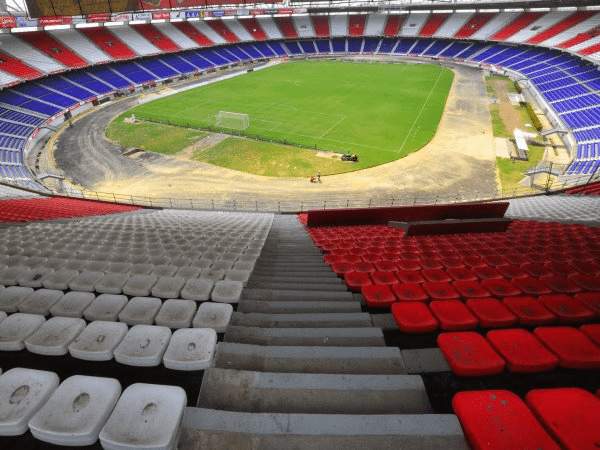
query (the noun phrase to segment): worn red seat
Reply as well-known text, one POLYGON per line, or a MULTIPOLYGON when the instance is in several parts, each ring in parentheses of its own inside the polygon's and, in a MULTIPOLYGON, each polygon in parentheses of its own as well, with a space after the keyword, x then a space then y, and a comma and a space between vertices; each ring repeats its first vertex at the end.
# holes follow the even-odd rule
POLYGON ((472 256, 466 256, 462 258, 462 260, 466 267, 474 268, 475 267, 482 267, 487 266, 487 265, 480 256, 474 255, 470 255, 472 256))
POLYGON ((586 291, 600 291, 600 277, 593 275, 573 275, 570 279, 576 283, 581 288, 586 291))
POLYGON ((449 282, 453 280, 444 270, 440 269, 422 269, 421 274, 427 281, 440 282, 449 282))
POLYGON ((393 293, 388 285, 384 284, 374 284, 365 286, 360 290, 367 306, 372 307, 389 307, 397 300, 393 293))
POLYGON ((403 283, 416 283, 420 284, 426 281, 418 270, 400 270, 395 273, 396 277, 403 283))
POLYGON ((496 270, 505 278, 510 280, 520 278, 528 277, 529 275, 519 266, 511 264, 505 264, 496 266, 496 270))
POLYGON ((600 324, 587 324, 582 326, 581 325, 580 330, 588 336, 596 345, 600 346, 600 324))
POLYGON ((371 280, 367 273, 361 272, 348 272, 344 274, 344 280, 349 290, 353 292, 361 292, 362 287, 373 284, 371 280))
POLYGON ((372 272, 376 270, 372 263, 362 261, 361 262, 357 262, 353 264, 354 271, 357 272, 361 272, 368 273, 372 272))
POLYGON ((520 324, 526 326, 538 326, 551 324, 557 321, 557 316, 537 300, 529 296, 521 296, 517 297, 510 297, 503 299, 503 302, 508 309, 516 315, 520 324))
POLYGON ((513 284, 525 294, 530 295, 537 296, 541 295, 550 294, 553 292, 544 282, 534 278, 528 277, 520 278, 512 280, 513 284))
POLYGON ((392 271, 374 271, 369 274, 374 284, 381 284, 390 285, 396 283, 399 281, 392 271))
POLYGON ((525 264, 521 265, 521 269, 528 274, 531 278, 539 278, 547 274, 548 270, 543 264, 533 263, 530 262, 525 264))
POLYGON ((509 263, 508 262, 504 257, 497 255, 492 255, 494 254, 490 255, 487 255, 482 257, 483 260, 487 265, 495 267, 509 263))
POLYGON ((475 332, 467 331, 466 332, 446 333, 439 334, 437 341, 438 345, 454 374, 461 376, 486 376, 493 375, 503 372, 506 363, 491 346, 484 337, 475 332))
POLYGON ((595 316, 594 312, 591 311, 583 306, 580 302, 573 298, 563 295, 545 295, 538 298, 539 302, 545 306, 549 310, 556 314, 560 323, 585 323, 594 320, 595 316))
POLYGON ((419 261, 419 263, 423 269, 441 269, 444 267, 442 263, 437 259, 433 258, 424 258, 419 261))
POLYGON ((498 300, 490 298, 486 298, 482 299, 476 299, 468 300, 466 303, 467 308, 477 317, 479 324, 482 328, 507 328, 516 325, 518 319, 503 303, 498 300))
POLYGON ((353 268, 353 264, 350 262, 342 261, 332 262, 331 267, 332 269, 336 274, 341 275, 345 274, 345 273, 354 271, 353 268))
POLYGON ((407 333, 430 333, 436 331, 438 328, 438 323, 431 313, 429 309, 424 303, 416 302, 399 302, 393 304, 391 308, 392 314, 396 323, 401 331, 407 333))
POLYGON ((486 390, 482 391, 466 391, 457 393, 452 399, 452 407, 461 424, 468 442, 473 450, 488 450, 499 449, 556 450, 560 448, 548 433, 543 428, 531 411, 519 397, 509 391, 501 390, 486 390))
POLYGON ((511 282, 501 279, 489 279, 482 281, 482 285, 494 295, 494 296, 503 298, 504 297, 508 297, 520 295, 521 291, 511 282))
MULTIPOLYGON (((567 277, 580 273, 569 263, 561 263, 549 262, 544 264, 544 268, 547 272, 552 273, 558 276, 563 277, 567 277)), ((564 258, 564 254, 562 257, 564 258)))
POLYGON ((597 319, 600 318, 600 293, 579 293, 574 296, 575 299, 581 303, 581 304, 595 313, 597 319))
POLYGON ((491 293, 486 289, 477 281, 453 281, 453 286, 459 293, 462 297, 466 299, 473 298, 486 298, 491 296, 491 293))
POLYGON ((373 264, 377 271, 394 271, 398 270, 398 268, 395 262, 391 261, 388 261, 383 260, 379 261, 375 261, 373 264))
POLYGON ((555 389, 539 389, 530 391, 525 397, 525 401, 535 416, 564 449, 573 450, 581 450, 596 449, 600 447, 600 429, 598 425, 600 421, 600 400, 591 393, 579 388, 557 388, 555 389))
POLYGON ((505 330, 492 330, 487 333, 486 338, 494 348, 507 362, 507 368, 510 372, 517 373, 528 373, 543 372, 553 370, 558 364, 558 358, 545 347, 542 344, 534 335, 527 331, 522 329, 507 329, 505 330))
POLYGON ((503 279, 503 276, 495 269, 491 267, 487 266, 476 267, 472 268, 474 273, 480 280, 503 279))
POLYGON ((559 365, 564 368, 579 369, 596 369, 600 368, 600 347, 594 344, 590 338, 580 330, 570 327, 539 327, 534 330, 534 335, 559 358, 559 365))
POLYGON ((447 331, 457 331, 472 330, 478 327, 478 320, 462 302, 455 300, 446 300, 444 301, 432 301, 429 306, 430 309, 440 324, 440 329, 447 331))
POLYGON ((464 268, 448 268, 446 271, 449 276, 455 281, 475 281, 479 278, 474 274, 472 270, 462 267, 464 268))
POLYGON ((410 270, 417 271, 421 269, 421 265, 416 261, 412 260, 399 260, 395 262, 398 271, 406 270, 410 270))
POLYGON ((413 283, 397 283, 391 285, 392 290, 399 301, 404 302, 427 302, 430 298, 421 287, 419 284, 413 283))
POLYGON ((426 293, 434 300, 441 300, 460 299, 460 296, 452 286, 451 284, 444 282, 438 282, 428 281, 421 284, 426 293))
POLYGON ((581 288, 572 280, 568 278, 554 275, 541 277, 541 279, 554 293, 563 294, 577 293, 581 291, 581 288))
POLYGON ((600 265, 594 262, 588 260, 584 261, 573 261, 572 266, 581 274, 586 275, 590 275, 594 276, 600 274, 600 265))

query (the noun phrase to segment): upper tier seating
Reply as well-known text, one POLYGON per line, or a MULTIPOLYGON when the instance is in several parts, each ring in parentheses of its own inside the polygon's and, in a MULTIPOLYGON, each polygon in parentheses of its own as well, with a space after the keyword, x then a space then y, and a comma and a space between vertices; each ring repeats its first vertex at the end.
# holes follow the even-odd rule
POLYGON ((213 20, 205 22, 223 38, 230 43, 236 43, 240 41, 240 38, 236 34, 231 31, 224 21, 218 20, 213 20))
POLYGON ((247 18, 245 19, 239 19, 240 21, 257 41, 264 41, 269 39, 256 18, 247 18))
POLYGON ((41 31, 37 32, 21 33, 19 37, 58 61, 67 66, 73 68, 79 68, 87 66, 87 62, 75 53, 54 39, 47 33, 41 31))
POLYGON ((562 20, 531 38, 527 40, 527 43, 532 44, 541 44, 545 41, 564 32, 572 27, 589 18, 595 14, 593 11, 577 11, 570 14, 562 20))
POLYGON ((379 36, 383 35, 384 28, 386 24, 387 17, 382 14, 371 14, 366 16, 366 24, 364 34, 367 36, 379 36))
POLYGON ((201 46, 211 46, 215 43, 207 37, 196 28, 187 22, 175 22, 171 24, 178 29, 188 37, 201 46))
POLYGON ((344 15, 334 15, 329 17, 330 19, 330 28, 331 36, 348 36, 348 16, 344 15))
POLYGON ((175 24, 180 23, 187 23, 185 22, 174 22, 172 23, 166 22, 162 23, 153 23, 154 27, 161 33, 170 39, 175 45, 181 49, 188 49, 197 48, 198 44, 177 27, 176 28, 175 24))
POLYGON ((200 21, 198 22, 191 22, 190 25, 194 28, 198 30, 201 34, 205 36, 212 41, 215 45, 225 44, 229 41, 219 33, 211 26, 208 23, 208 21, 200 21))
POLYGON ((315 36, 315 33, 311 19, 307 16, 292 16, 292 21, 299 38, 311 38, 315 36))
POLYGON ((295 29, 294 24, 291 17, 274 17, 275 23, 277 23, 283 34, 286 39, 295 39, 299 36, 295 29))
POLYGON ((538 19, 544 15, 540 12, 525 12, 519 16, 516 20, 512 21, 509 25, 500 30, 490 37, 493 40, 506 40, 512 36, 519 31, 531 24, 538 19))
POLYGON ((13 34, 3 34, 0 38, 2 52, 22 61, 27 61, 27 65, 45 74, 55 73, 65 71, 66 67, 55 59, 48 56, 31 45, 25 42, 13 34))
POLYGON ((422 28, 429 18, 429 14, 418 12, 420 13, 411 12, 405 20, 400 34, 403 36, 417 36, 422 28))
POLYGON ((462 28, 470 17, 471 19, 472 13, 464 13, 458 12, 449 16, 439 28, 434 32, 433 36, 438 37, 452 37, 462 28))
POLYGON ((237 19, 231 19, 226 22, 228 28, 237 36, 240 41, 252 41, 256 40, 256 39, 247 27, 237 19))
POLYGON ((118 60, 129 59, 136 57, 135 53, 118 39, 115 35, 111 34, 105 27, 95 27, 93 28, 82 28, 80 31, 88 37, 93 42, 114 59, 118 60))
POLYGON ((477 32, 492 19, 496 15, 493 13, 477 13, 472 16, 454 36, 457 39, 466 39, 472 36, 477 32))
POLYGON ((281 39, 284 37, 281 30, 277 25, 273 18, 269 17, 260 17, 260 16, 256 19, 270 40, 271 39, 281 39))
POLYGON ((330 34, 329 29, 329 16, 325 15, 312 15, 312 19, 315 32, 315 36, 321 38, 325 37, 329 37, 330 34))
POLYGON ((425 24, 424 24, 419 32, 418 36, 423 37, 429 37, 433 36, 442 24, 447 20, 450 15, 445 13, 432 13, 429 17, 425 24))
MULTIPOLYGON (((23 63, 21 60, 13 58, 5 53, 0 53, 0 70, 10 73, 20 78, 27 79, 33 79, 41 77, 43 74, 37 70, 23 63)), ((7 84, 12 82, 15 78, 7 80, 7 84)))
POLYGON ((91 41, 82 33, 75 29, 61 29, 59 30, 50 30, 46 33, 61 42, 66 47, 70 48, 82 58, 92 64, 100 64, 110 62, 112 58, 91 41))
POLYGON ((398 35, 403 25, 404 20, 405 16, 401 15, 388 15, 387 20, 384 31, 384 35, 387 37, 394 37, 398 35))
POLYGON ((349 15, 348 32, 348 36, 363 36, 365 31, 366 19, 366 15, 349 15))
POLYGON ((182 49, 169 38, 162 33, 152 24, 135 24, 130 26, 137 31, 155 46, 164 52, 172 52, 181 50, 182 49))
POLYGON ((154 55, 160 53, 160 49, 149 40, 140 34, 137 30, 132 27, 126 27, 119 26, 111 28, 111 32, 124 43, 134 52, 138 55, 143 56, 154 55))

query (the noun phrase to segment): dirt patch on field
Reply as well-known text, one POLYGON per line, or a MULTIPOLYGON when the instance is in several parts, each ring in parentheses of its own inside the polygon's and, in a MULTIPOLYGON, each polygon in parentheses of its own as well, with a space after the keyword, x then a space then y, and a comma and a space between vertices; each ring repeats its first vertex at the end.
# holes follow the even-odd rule
POLYGON ((177 159, 188 160, 188 161, 192 160, 195 152, 199 151, 203 151, 208 149, 216 145, 231 136, 221 133, 212 133, 207 136, 190 145, 174 155, 177 159))
POLYGON ((507 82, 506 79, 497 79, 495 78, 490 80, 493 89, 497 100, 496 104, 498 108, 500 116, 505 125, 508 132, 512 133, 516 127, 525 131, 534 131, 533 128, 524 127, 523 120, 519 110, 514 107, 511 102, 509 96, 509 91, 508 86, 511 81, 507 82))

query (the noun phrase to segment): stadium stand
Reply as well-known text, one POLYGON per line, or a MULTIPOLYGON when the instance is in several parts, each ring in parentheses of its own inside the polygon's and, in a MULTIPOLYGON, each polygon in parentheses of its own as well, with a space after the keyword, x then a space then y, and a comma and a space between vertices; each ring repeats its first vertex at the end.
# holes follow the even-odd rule
POLYGON ((31 32, 27 33, 21 33, 19 37, 51 57, 68 67, 77 68, 85 67, 89 64, 76 54, 54 39, 48 34, 44 32, 31 32))
POLYGON ((248 18, 244 19, 239 19, 244 26, 251 34, 254 39, 258 41, 265 41, 269 39, 269 38, 262 28, 260 24, 256 18, 248 18))
POLYGON ((233 19, 226 22, 229 29, 238 37, 240 41, 252 41, 256 39, 247 27, 245 27, 243 23, 236 19, 233 19))
POLYGON ((281 39, 285 36, 282 33, 282 29, 277 25, 273 18, 269 17, 258 17, 257 20, 260 25, 270 40, 276 40, 281 39))
POLYGON ((366 36, 382 36, 384 28, 386 24, 386 19, 387 19, 385 15, 377 14, 371 14, 366 16, 366 24, 364 34, 366 36))
POLYGON ((215 43, 207 37, 197 29, 187 22, 175 22, 171 24, 174 26, 200 46, 211 46, 215 43))
POLYGON ((299 38, 311 38, 315 36, 315 33, 312 22, 309 16, 292 16, 291 18, 297 34, 299 38))
POLYGON ((348 16, 341 16, 335 15, 330 17, 330 28, 331 36, 337 36, 335 37, 344 36, 348 36, 348 16))
POLYGON ((313 22, 313 26, 315 31, 315 36, 319 38, 328 38, 330 34, 329 29, 329 16, 323 15, 313 15, 311 17, 313 22))
POLYGON ((131 26, 134 29, 143 36, 150 42, 159 49, 164 52, 174 52, 182 49, 177 45, 169 38, 162 33, 152 24, 136 24, 131 26))
POLYGON ((85 28, 81 29, 81 33, 88 37, 91 41, 112 58, 116 60, 129 59, 136 57, 135 53, 104 27, 96 27, 92 28, 85 28))
POLYGON ((348 36, 363 36, 365 32, 366 20, 366 15, 350 15, 348 23, 348 36))
MULTIPOLYGON (((115 36, 128 47, 138 56, 146 56, 159 54, 160 52, 159 48, 149 39, 138 32, 138 29, 131 27, 122 27, 118 26, 116 27, 111 27, 111 33, 115 36)), ((147 33, 154 35, 149 29, 147 33)))
POLYGON ((197 48, 198 44, 174 25, 177 23, 184 24, 187 22, 176 22, 172 23, 168 22, 162 23, 154 23, 153 26, 161 33, 171 40, 175 45, 181 49, 190 49, 197 48))
POLYGON ((384 31, 384 36, 389 37, 394 37, 398 35, 403 25, 404 16, 396 15, 388 15, 384 31))
POLYGON ((225 22, 218 20, 206 21, 206 25, 207 24, 226 41, 230 43, 235 43, 240 41, 240 38, 227 26, 225 22))
POLYGON ((437 31, 444 23, 450 15, 449 14, 441 13, 438 14, 434 13, 429 16, 429 17, 420 30, 418 36, 421 37, 430 37, 434 35, 437 31))
POLYGON ((98 46, 93 44, 86 36, 75 29, 62 29, 58 30, 48 30, 47 33, 65 46, 71 49, 81 58, 92 64, 101 64, 110 62, 113 59, 108 54, 101 50, 98 46))

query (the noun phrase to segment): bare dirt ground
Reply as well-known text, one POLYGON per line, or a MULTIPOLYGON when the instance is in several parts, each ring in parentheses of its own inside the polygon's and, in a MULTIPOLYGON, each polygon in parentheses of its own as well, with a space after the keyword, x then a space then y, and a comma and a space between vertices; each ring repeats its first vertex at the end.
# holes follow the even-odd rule
POLYGON ((496 189, 495 172, 495 156, 490 116, 483 72, 475 68, 453 65, 455 77, 437 133, 431 142, 420 150, 400 160, 361 171, 324 177, 321 183, 312 184, 306 179, 262 177, 222 168, 176 156, 164 156, 146 153, 134 159, 123 156, 123 148, 104 139, 104 128, 121 112, 135 105, 136 99, 126 99, 103 108, 78 120, 72 128, 66 128, 56 142, 53 158, 65 175, 78 185, 90 190, 127 195, 176 198, 255 199, 259 201, 288 200, 306 201, 332 198, 417 197, 477 192, 492 192, 496 189))
POLYGON ((500 115, 508 131, 511 132, 516 128, 522 129, 524 131, 532 131, 532 129, 529 130, 523 127, 523 121, 518 110, 513 107, 508 96, 509 92, 506 81, 502 80, 494 79, 490 81, 496 96, 499 101, 498 106, 500 115))

